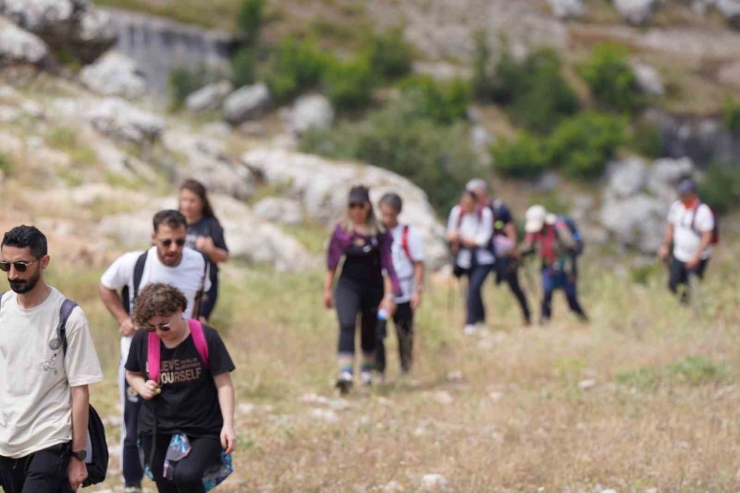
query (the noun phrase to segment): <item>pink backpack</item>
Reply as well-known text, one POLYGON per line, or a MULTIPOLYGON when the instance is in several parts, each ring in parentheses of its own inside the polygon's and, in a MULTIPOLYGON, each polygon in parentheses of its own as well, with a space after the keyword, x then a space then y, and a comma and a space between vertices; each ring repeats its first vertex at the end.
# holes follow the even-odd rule
MULTIPOLYGON (((160 368, 161 366, 161 354, 160 339, 155 332, 148 333, 148 352, 147 356, 149 379, 159 383, 160 368)), ((205 337, 202 324, 198 320, 189 319, 188 322, 196 349, 200 356, 206 369, 210 369, 209 360, 209 349, 205 337)))

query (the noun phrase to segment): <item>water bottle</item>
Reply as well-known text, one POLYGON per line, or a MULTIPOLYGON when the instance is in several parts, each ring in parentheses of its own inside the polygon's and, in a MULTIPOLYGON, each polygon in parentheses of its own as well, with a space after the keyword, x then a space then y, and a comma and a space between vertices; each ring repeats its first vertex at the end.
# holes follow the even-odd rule
POLYGON ((377 315, 377 328, 376 332, 380 341, 383 341, 387 336, 387 329, 388 311, 383 308, 378 310, 377 315))

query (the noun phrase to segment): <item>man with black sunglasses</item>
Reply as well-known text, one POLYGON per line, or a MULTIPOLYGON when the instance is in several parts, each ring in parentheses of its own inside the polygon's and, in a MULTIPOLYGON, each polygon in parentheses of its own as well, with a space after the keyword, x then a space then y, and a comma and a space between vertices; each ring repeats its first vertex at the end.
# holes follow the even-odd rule
POLYGON ((207 262, 201 253, 185 247, 187 232, 187 220, 183 214, 174 210, 165 210, 156 214, 153 219, 152 247, 148 251, 127 253, 114 262, 101 279, 100 296, 107 309, 117 321, 122 338, 121 345, 122 363, 119 372, 119 383, 124 411, 122 430, 123 451, 121 458, 126 493, 140 493, 143 473, 140 463, 137 442, 138 418, 141 402, 140 396, 126 382, 123 364, 127 361, 132 338, 137 329, 130 316, 137 295, 145 285, 156 283, 170 284, 182 291, 188 300, 187 308, 184 312, 185 318, 198 318, 201 295, 211 289, 207 262), (123 290, 122 296, 117 292, 123 290))
POLYGON ((77 490, 89 474, 86 468, 89 394, 88 385, 102 381, 103 376, 84 313, 76 305, 68 314, 65 325, 66 342, 61 339, 57 330, 67 301, 63 294, 44 282, 44 272, 50 262, 46 236, 35 227, 19 226, 4 234, 1 249, 0 270, 7 273, 11 291, 0 296, 0 485, 6 493, 65 493, 77 490))

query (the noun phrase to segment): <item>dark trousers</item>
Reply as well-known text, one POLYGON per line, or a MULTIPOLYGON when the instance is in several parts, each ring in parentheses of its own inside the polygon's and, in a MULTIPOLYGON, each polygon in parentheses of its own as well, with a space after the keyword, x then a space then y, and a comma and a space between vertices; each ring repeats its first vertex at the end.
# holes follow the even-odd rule
POLYGON ((681 294, 681 302, 685 304, 689 302, 689 277, 695 275, 698 279, 702 280, 708 264, 708 259, 702 260, 696 268, 692 270, 688 269, 685 263, 678 260, 674 257, 672 257, 670 267, 669 288, 673 293, 678 293, 680 285, 684 287, 681 294))
POLYGON ((377 311, 383 297, 383 286, 376 284, 362 285, 346 279, 340 278, 335 291, 335 303, 340 329, 338 351, 340 355, 351 356, 355 355, 355 337, 358 314, 361 314, 361 344, 362 352, 366 355, 373 355, 376 349, 377 337, 376 331, 377 323, 377 311))
MULTIPOLYGON (((413 321, 414 313, 409 302, 398 304, 393 319, 397 336, 401 369, 403 373, 407 373, 411 368, 413 353, 413 321)), ((384 372, 386 368, 386 352, 384 340, 387 336, 387 331, 378 335, 378 339, 375 362, 377 371, 384 372)))
POLYGON ((520 285, 518 274, 518 263, 514 260, 504 257, 497 260, 495 265, 496 275, 496 284, 498 285, 505 281, 508 285, 512 293, 518 301, 524 319, 529 322, 531 319, 531 314, 527 298, 520 285))
POLYGON ((482 287, 486 278, 493 269, 493 264, 486 265, 476 265, 467 272, 469 283, 467 297, 467 312, 466 325, 473 325, 479 323, 484 323, 486 318, 485 312, 485 308, 482 297, 482 287))
POLYGON ((190 439, 191 452, 177 463, 173 480, 163 478, 163 472, 165 457, 173 435, 161 435, 157 434, 154 455, 151 457, 152 435, 143 435, 140 440, 146 463, 149 464, 159 493, 202 493, 206 491, 202 481, 205 470, 218 462, 222 449, 219 438, 213 437, 190 439))
POLYGON ((561 288, 565 293, 570 309, 580 317, 585 319, 586 315, 577 298, 577 282, 576 278, 561 271, 552 271, 546 268, 542 273, 543 292, 542 311, 542 320, 550 320, 552 313, 552 299, 554 291, 561 288))
POLYGON ((211 289, 205 294, 201 303, 199 316, 203 317, 207 320, 210 320, 212 314, 215 308, 217 302, 219 291, 219 280, 217 276, 211 279, 211 289))
POLYGON ((141 484, 144 474, 140 461, 138 446, 138 430, 139 414, 144 401, 138 394, 134 393, 125 378, 125 371, 122 365, 119 371, 119 383, 122 387, 123 422, 121 430, 122 450, 121 461, 122 473, 125 484, 131 486, 141 484))
POLYGON ((71 449, 71 442, 67 442, 34 453, 19 459, 13 459, 0 456, 0 483, 6 493, 67 493, 73 491, 68 480, 68 471, 71 449))

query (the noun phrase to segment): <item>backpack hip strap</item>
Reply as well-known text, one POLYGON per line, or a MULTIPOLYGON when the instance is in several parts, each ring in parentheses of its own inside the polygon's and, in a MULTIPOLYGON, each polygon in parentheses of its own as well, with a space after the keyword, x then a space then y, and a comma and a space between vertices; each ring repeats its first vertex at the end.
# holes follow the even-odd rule
POLYGON ((161 356, 160 339, 155 332, 149 332, 148 337, 147 358, 149 379, 159 383, 159 379, 161 363, 161 356))
POLYGON ((202 324, 200 321, 193 319, 188 320, 188 321, 192 336, 196 349, 204 363, 206 369, 210 369, 209 349, 205 337, 202 324))

